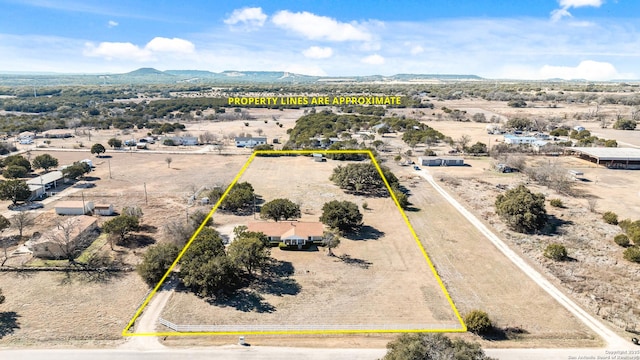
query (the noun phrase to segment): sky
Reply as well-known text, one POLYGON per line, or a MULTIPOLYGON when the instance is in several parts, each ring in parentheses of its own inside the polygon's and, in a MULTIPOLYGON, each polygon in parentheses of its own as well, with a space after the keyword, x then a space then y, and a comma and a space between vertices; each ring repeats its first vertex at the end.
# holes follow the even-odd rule
POLYGON ((254 1, 164 0, 142 1, 118 0, 0 0, 0 72, 119 73, 128 72, 145 66, 161 70, 256 71, 285 71, 308 75, 341 76, 412 74, 472 74, 491 79, 585 79, 589 80, 640 79, 640 0, 390 0, 354 1, 303 0, 259 2, 254 1))

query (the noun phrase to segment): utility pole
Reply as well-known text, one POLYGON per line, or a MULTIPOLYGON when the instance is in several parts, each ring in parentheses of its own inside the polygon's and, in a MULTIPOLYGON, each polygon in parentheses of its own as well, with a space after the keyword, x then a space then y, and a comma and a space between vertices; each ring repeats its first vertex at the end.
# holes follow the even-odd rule
POLYGON ((148 199, 147 194, 146 183, 143 183, 144 187, 145 199, 145 205, 148 205, 148 199))
POLYGON ((111 169, 110 164, 110 160, 108 160, 109 176, 110 179, 112 179, 111 169))

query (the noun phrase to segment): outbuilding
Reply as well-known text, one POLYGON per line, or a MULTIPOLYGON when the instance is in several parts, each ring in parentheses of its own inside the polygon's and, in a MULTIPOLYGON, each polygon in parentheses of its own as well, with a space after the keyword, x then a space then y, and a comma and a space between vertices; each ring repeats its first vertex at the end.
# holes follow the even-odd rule
POLYGON ((442 164, 442 160, 441 158, 433 157, 419 157, 418 159, 418 163, 422 166, 441 166, 442 164))
POLYGON ((56 214, 61 215, 80 215, 91 214, 94 209, 94 203, 90 201, 59 201, 55 206, 55 210, 56 214))

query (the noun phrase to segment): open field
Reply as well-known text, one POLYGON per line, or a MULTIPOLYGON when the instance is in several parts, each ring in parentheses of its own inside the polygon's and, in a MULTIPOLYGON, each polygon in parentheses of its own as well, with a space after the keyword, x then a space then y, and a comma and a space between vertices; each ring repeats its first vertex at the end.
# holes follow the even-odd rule
POLYGON ((134 273, 118 273, 111 275, 103 275, 103 278, 89 278, 87 274, 79 273, 46 272, 2 272, 0 276, 0 285, 6 298, 0 316, 4 320, 0 329, 0 347, 31 346, 43 347, 74 346, 88 346, 93 347, 112 346, 123 341, 120 334, 123 327, 134 312, 147 289, 138 275, 134 273))
POLYGON ((599 346, 597 337, 514 265, 428 184, 422 178, 412 178, 411 202, 422 211, 415 213, 409 213, 408 216, 460 311, 464 314, 476 309, 482 309, 488 313, 497 326, 504 328, 519 328, 527 331, 514 342, 491 342, 491 347, 512 346, 599 346))
MULTIPOLYGON (((251 295, 233 298, 231 302, 215 306, 186 292, 176 292, 165 309, 164 318, 176 324, 255 325, 318 325, 318 330, 322 330, 322 325, 360 325, 373 329, 396 325, 414 328, 454 328, 458 326, 455 316, 397 209, 390 198, 364 198, 345 194, 328 180, 333 168, 344 163, 333 161, 318 163, 307 157, 289 157, 267 158, 257 157, 239 181, 249 181, 266 202, 283 196, 300 204, 304 214, 301 221, 317 221, 324 203, 331 200, 348 200, 360 204, 365 200, 372 210, 364 212, 364 232, 357 237, 344 239, 335 251, 337 256, 348 256, 347 260, 326 256, 323 249, 312 251, 283 251, 273 247, 272 255, 275 259, 293 267, 292 275, 273 280, 277 284, 254 290, 251 295)), ((252 216, 241 218, 215 214, 215 223, 224 226, 240 224, 253 220, 252 216)))

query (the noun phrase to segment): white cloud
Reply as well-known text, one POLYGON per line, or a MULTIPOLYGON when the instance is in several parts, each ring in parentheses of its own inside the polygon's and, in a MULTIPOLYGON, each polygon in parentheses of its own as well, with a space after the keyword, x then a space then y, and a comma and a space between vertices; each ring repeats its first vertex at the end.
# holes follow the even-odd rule
POLYGON ((604 2, 604 0, 559 0, 559 4, 561 8, 553 10, 551 13, 551 19, 554 23, 560 20, 564 17, 572 17, 572 14, 567 10, 571 8, 588 7, 600 7, 604 2))
POLYGON ((331 57, 333 55, 333 51, 331 47, 325 47, 311 46, 311 47, 303 51, 303 55, 308 58, 323 59, 331 57))
POLYGON ((148 61, 153 60, 153 55, 149 50, 143 49, 129 42, 102 42, 98 45, 91 43, 86 43, 83 53, 85 56, 92 57, 100 57, 111 60, 115 59, 122 60, 148 61))
POLYGON ((108 27, 110 28, 115 27, 119 25, 119 23, 113 20, 109 20, 107 24, 108 27))
POLYGON ((154 37, 145 47, 145 49, 154 52, 161 52, 178 53, 187 54, 192 53, 196 50, 194 44, 187 40, 176 38, 171 39, 162 37, 154 37))
POLYGON ((183 54, 190 54, 194 52, 195 48, 194 44, 187 40, 176 38, 171 38, 155 37, 142 48, 129 42, 102 42, 96 46, 94 43, 89 42, 85 44, 84 55, 90 57, 101 57, 110 60, 131 60, 143 62, 146 61, 157 61, 156 55, 159 53, 168 53, 176 55, 183 54))
POLYGON ((224 23, 230 25, 236 25, 240 23, 250 28, 255 27, 259 27, 263 26, 267 18, 267 15, 263 13, 261 7, 246 7, 239 9, 235 9, 232 13, 228 18, 224 20, 224 23))
POLYGON ((542 78, 549 79, 547 78, 576 79, 582 79, 599 81, 615 79, 621 76, 616 69, 611 63, 588 60, 584 60, 575 67, 546 65, 541 68, 539 72, 542 78))
POLYGON ((348 23, 340 22, 332 18, 317 15, 307 12, 300 12, 294 13, 284 10, 276 13, 272 18, 272 22, 279 27, 290 30, 312 40, 341 41, 371 41, 372 35, 361 25, 356 22, 348 23))
POLYGON ((424 52, 424 48, 423 47, 419 45, 414 45, 416 46, 411 47, 410 52, 412 55, 416 55, 421 53, 424 52))
POLYGON ((589 6, 594 7, 600 7, 604 2, 604 0, 560 0, 559 3, 561 7, 565 8, 576 7, 574 8, 581 7, 589 6))
POLYGON ((374 55, 371 55, 361 59, 361 62, 372 65, 381 65, 385 63, 385 58, 377 54, 372 54, 374 55))

